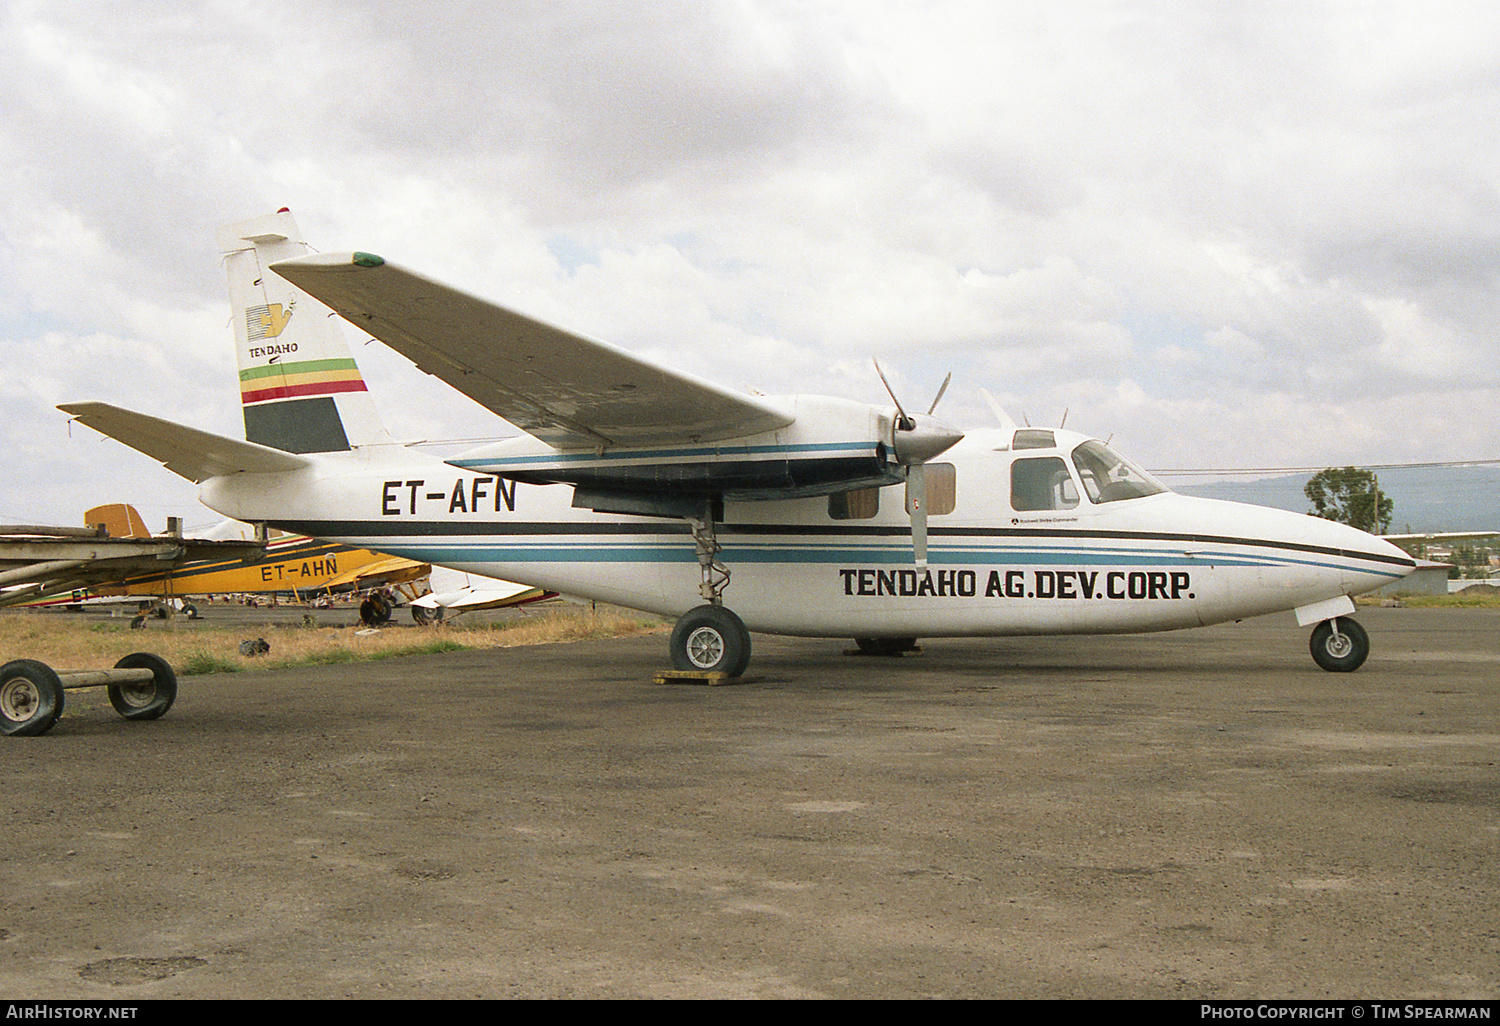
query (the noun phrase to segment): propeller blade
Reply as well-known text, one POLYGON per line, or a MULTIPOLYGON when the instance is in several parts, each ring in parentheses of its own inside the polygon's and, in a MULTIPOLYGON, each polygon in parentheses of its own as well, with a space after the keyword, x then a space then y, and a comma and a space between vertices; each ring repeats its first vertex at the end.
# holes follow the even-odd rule
POLYGON ((941 400, 952 378, 951 370, 946 376, 927 412, 929 416, 933 414, 938 404, 941 400))
POLYGON ((912 430, 916 423, 905 412, 879 365, 878 360, 872 360, 877 373, 888 394, 897 408, 899 418, 898 427, 902 430, 912 430))
POLYGON ((927 496, 924 464, 913 464, 908 470, 907 485, 907 511, 911 522, 914 562, 917 567, 925 567, 927 563, 927 496))

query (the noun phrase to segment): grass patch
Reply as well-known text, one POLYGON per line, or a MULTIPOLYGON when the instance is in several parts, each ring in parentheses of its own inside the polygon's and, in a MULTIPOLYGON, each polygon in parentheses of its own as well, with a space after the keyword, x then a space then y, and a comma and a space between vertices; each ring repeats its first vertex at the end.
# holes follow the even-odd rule
POLYGON ((244 668, 238 663, 206 650, 191 652, 181 665, 173 667, 179 676, 217 673, 238 672, 244 668))
POLYGON ((1500 594, 1476 591, 1475 595, 1463 592, 1447 595, 1404 595, 1398 596, 1403 606, 1409 608, 1467 608, 1500 609, 1500 594))
POLYGON ((305 625, 216 627, 201 622, 179 629, 173 624, 154 624, 144 630, 130 630, 126 625, 74 618, 74 614, 52 611, 7 611, 0 615, 0 663, 15 658, 37 659, 56 669, 109 668, 126 653, 150 651, 167 660, 180 676, 311 665, 332 665, 470 650, 569 642, 657 633, 667 628, 659 618, 622 610, 562 605, 500 623, 458 621, 429 627, 397 626, 366 633, 352 627, 322 627, 305 625), (250 657, 238 653, 241 641, 261 637, 270 645, 269 653, 250 657))

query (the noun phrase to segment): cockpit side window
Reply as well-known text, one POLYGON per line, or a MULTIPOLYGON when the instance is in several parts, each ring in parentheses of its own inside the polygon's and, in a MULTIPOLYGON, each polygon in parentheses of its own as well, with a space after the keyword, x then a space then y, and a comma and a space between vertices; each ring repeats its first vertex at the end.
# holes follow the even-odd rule
POLYGON ((1011 464, 1011 505, 1017 512, 1073 509, 1079 504, 1079 495, 1065 463, 1059 456, 1018 459, 1011 464))
POLYGON ((1072 452, 1072 461, 1090 501, 1099 504, 1157 494, 1168 490, 1148 474, 1120 456, 1101 441, 1091 440, 1078 445, 1072 452))

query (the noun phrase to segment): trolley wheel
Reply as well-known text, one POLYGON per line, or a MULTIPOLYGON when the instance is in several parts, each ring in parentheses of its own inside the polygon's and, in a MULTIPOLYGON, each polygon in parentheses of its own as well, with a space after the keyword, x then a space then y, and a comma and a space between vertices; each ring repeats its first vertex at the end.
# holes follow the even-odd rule
POLYGON ((10 661, 0 668, 0 731, 9 736, 39 736, 49 731, 64 710, 64 692, 60 678, 49 666, 36 660, 21 659, 10 661))
POLYGON ((110 702, 119 715, 128 720, 153 720, 161 717, 170 709, 177 695, 177 679, 170 665, 160 657, 150 653, 133 653, 122 658, 114 666, 118 669, 151 669, 154 677, 148 681, 108 685, 107 690, 110 702))

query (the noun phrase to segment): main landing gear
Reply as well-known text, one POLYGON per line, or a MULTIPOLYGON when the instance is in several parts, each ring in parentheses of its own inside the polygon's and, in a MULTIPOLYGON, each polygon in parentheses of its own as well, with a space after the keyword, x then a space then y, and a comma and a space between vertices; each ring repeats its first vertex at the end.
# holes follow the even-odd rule
POLYGON ((703 518, 688 517, 701 573, 700 593, 707 602, 691 610, 678 619, 670 638, 669 648, 674 669, 694 673, 723 673, 730 678, 742 676, 749 662, 751 647, 749 633, 739 616, 722 606, 722 594, 730 579, 730 571, 717 558, 721 548, 715 537, 712 504, 706 504, 703 518))
POLYGON ((1348 617, 1336 617, 1320 622, 1313 630, 1310 640, 1310 648, 1313 659, 1323 669, 1330 672, 1351 672, 1359 668, 1369 655, 1369 640, 1367 632, 1359 623, 1348 617))

